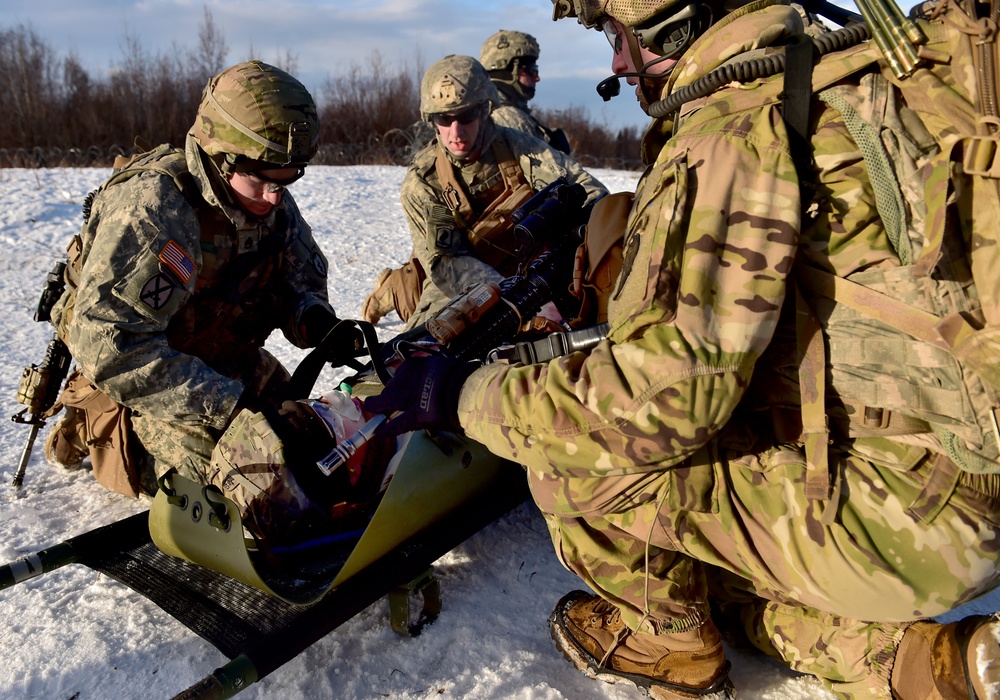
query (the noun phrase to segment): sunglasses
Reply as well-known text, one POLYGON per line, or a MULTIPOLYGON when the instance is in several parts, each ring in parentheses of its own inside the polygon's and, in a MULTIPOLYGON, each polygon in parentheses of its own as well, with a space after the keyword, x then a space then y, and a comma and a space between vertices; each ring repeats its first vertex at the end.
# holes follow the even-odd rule
POLYGON ((450 127, 456 120, 459 124, 468 125, 480 118, 480 110, 477 106, 455 114, 437 114, 431 115, 431 120, 436 126, 445 127, 450 127))
POLYGON ((297 173, 291 177, 280 180, 268 177, 259 172, 244 172, 243 174, 258 186, 264 188, 266 192, 274 194, 282 192, 288 187, 303 177, 305 172, 305 168, 299 168, 297 173))
POLYGON ((520 65, 518 69, 520 73, 521 72, 525 73, 530 76, 537 79, 539 76, 539 72, 537 64, 530 64, 520 65))

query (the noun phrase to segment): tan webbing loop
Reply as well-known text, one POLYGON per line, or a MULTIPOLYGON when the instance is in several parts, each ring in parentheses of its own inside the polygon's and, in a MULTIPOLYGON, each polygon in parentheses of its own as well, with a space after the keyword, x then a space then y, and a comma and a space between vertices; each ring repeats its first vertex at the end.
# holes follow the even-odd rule
POLYGON ((805 494, 809 500, 828 500, 831 494, 831 478, 829 468, 829 427, 826 411, 825 395, 826 391, 826 355, 821 326, 796 284, 795 295, 796 335, 799 358, 799 379, 801 398, 802 424, 802 437, 807 467, 805 494))

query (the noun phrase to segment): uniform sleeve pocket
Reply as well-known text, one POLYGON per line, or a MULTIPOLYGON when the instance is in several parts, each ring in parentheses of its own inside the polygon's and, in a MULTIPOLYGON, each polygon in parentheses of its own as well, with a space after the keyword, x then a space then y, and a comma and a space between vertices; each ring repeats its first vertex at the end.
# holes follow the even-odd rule
POLYGON ((653 324, 671 320, 676 312, 680 262, 682 258, 688 194, 688 166, 685 152, 654 168, 639 187, 623 245, 623 263, 617 286, 609 305, 609 318, 613 320, 613 330, 625 324, 634 331, 653 324))

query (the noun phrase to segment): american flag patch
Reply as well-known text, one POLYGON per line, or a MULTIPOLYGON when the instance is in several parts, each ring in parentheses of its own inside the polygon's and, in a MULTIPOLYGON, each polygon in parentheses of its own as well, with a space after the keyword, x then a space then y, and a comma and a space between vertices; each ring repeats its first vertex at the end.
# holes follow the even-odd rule
POLYGON ((158 258, 177 275, 182 283, 187 283, 195 271, 195 265, 191 259, 187 254, 175 241, 171 240, 164 247, 159 254, 158 258))

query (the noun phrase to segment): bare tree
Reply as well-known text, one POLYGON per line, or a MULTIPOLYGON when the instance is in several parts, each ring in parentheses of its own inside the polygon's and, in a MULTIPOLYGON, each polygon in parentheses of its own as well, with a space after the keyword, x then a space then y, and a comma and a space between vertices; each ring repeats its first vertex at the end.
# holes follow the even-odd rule
POLYGON ((273 65, 294 76, 298 71, 298 56, 290 51, 286 49, 283 55, 277 57, 273 65))
POLYGON ((222 70, 226 67, 226 60, 229 50, 223 33, 216 23, 209 9, 206 5, 204 9, 203 20, 198 33, 198 49, 191 57, 195 77, 200 78, 202 83, 207 83, 208 79, 222 70))
MULTIPOLYGON (((92 78, 74 53, 63 59, 30 28, 23 26, 0 30, 0 165, 109 165, 113 155, 129 151, 138 136, 149 146, 165 142, 181 146, 191 125, 207 80, 224 68, 227 47, 219 29, 206 8, 196 53, 175 44, 167 54, 149 55, 135 34, 127 34, 122 41, 122 60, 103 78, 92 78), (85 163, 56 154, 93 154, 94 160, 85 163)), ((418 118, 420 81, 425 68, 423 57, 417 52, 415 65, 390 66, 377 50, 363 63, 354 63, 337 77, 328 77, 317 97, 323 128, 317 162, 332 164, 407 163, 414 149, 422 144, 412 126, 418 118)), ((542 121, 560 126, 567 132, 578 160, 592 167, 638 167, 639 132, 633 128, 614 133, 607 125, 592 124, 582 107, 540 112, 542 121)), ((298 58, 287 50, 274 64, 294 75, 298 69, 298 58)))
POLYGON ((20 25, 16 29, 0 32, 0 123, 4 124, 4 146, 27 144, 43 146, 51 145, 54 124, 48 109, 54 99, 54 87, 59 82, 55 71, 56 60, 53 50, 40 39, 33 29, 20 25))

